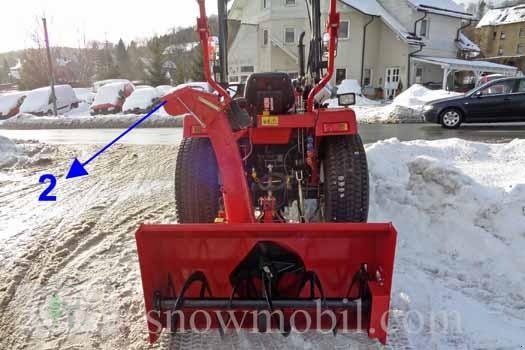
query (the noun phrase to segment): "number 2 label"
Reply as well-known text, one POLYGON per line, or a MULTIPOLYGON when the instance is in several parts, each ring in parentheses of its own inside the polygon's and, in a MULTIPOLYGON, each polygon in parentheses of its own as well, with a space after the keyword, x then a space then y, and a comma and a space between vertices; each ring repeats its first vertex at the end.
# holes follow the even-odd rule
POLYGON ((48 186, 42 193, 39 197, 39 201, 56 201, 56 196, 54 196, 50 195, 51 192, 56 186, 57 181, 54 175, 50 174, 45 174, 40 177, 39 182, 43 184, 49 181, 49 185, 48 186))

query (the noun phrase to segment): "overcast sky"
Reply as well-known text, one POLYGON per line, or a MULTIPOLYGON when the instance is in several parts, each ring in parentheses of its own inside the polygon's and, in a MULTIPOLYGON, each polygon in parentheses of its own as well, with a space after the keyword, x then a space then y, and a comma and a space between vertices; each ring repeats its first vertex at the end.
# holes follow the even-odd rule
MULTIPOLYGON (((137 1, 107 0, 0 0, 0 52, 22 49, 33 46, 30 34, 37 29, 41 29, 41 18, 44 13, 47 17, 51 43, 54 46, 63 46, 78 47, 84 33, 88 40, 104 41, 106 37, 110 42, 117 42, 121 36, 128 44, 131 39, 150 37, 155 34, 164 34, 173 27, 193 25, 198 14, 198 8, 196 0, 159 0, 137 1)), ((210 13, 216 13, 216 0, 207 0, 207 6, 210 13)))

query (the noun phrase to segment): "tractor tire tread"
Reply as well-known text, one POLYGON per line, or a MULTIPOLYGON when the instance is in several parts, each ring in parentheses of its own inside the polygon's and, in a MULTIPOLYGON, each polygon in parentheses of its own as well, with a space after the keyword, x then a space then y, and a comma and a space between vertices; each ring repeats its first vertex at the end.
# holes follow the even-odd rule
POLYGON ((368 218, 369 200, 369 181, 368 168, 365 150, 361 139, 359 135, 346 136, 337 136, 328 138, 325 142, 324 157, 323 163, 324 167, 325 221, 334 222, 366 222, 368 218))

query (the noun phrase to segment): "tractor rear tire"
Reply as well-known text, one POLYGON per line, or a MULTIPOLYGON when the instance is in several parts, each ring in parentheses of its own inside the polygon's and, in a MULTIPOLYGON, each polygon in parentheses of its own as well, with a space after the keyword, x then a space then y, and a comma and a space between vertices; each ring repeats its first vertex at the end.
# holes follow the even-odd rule
POLYGON ((365 152, 362 141, 359 135, 353 135, 351 136, 341 136, 329 137, 325 140, 324 149, 323 165, 324 173, 324 221, 329 222, 366 222, 368 218, 369 200, 369 181, 367 161, 365 152))
POLYGON ((209 139, 205 138, 184 138, 179 146, 176 163, 175 180, 175 193, 176 213, 179 223, 213 223, 218 214, 220 197, 219 173, 215 155, 209 139))

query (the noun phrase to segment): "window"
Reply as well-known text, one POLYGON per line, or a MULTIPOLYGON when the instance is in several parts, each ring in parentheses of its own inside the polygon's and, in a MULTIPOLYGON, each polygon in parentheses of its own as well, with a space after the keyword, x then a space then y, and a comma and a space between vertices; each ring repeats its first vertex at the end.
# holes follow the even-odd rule
POLYGON ((501 46, 498 50, 498 55, 501 55, 499 56, 503 55, 503 49, 501 46))
POLYGON ((230 82, 233 83, 238 83, 239 81, 239 77, 237 76, 230 76, 229 79, 230 82))
POLYGON ((285 43, 290 44, 296 43, 295 42, 295 28, 285 28, 285 43))
POLYGON ((269 2, 272 0, 262 0, 262 8, 265 9, 269 8, 269 2))
POLYGON ((349 32, 350 26, 349 21, 341 21, 340 24, 339 31, 338 35, 339 39, 348 39, 349 37, 349 32))
POLYGON ((423 79, 423 69, 422 67, 418 67, 416 68, 415 79, 415 83, 420 84, 422 83, 423 79))
POLYGON ((519 37, 523 38, 524 36, 525 38, 525 27, 522 27, 520 28, 519 37))
POLYGON ((505 40, 506 39, 506 35, 505 32, 502 31, 500 35, 500 40, 505 40))
POLYGON ((336 85, 339 85, 342 81, 346 79, 346 69, 342 68, 338 68, 340 69, 336 69, 336 85))
POLYGON ((267 29, 264 29, 263 32, 263 46, 267 46, 269 41, 269 33, 267 29))
POLYGON ((241 66, 240 71, 241 69, 241 73, 253 73, 254 71, 254 66, 241 66))
POLYGON ((495 30, 493 33, 493 40, 496 40, 497 36, 497 32, 495 30))
POLYGON ((243 84, 247 81, 248 77, 247 75, 242 75, 240 81, 241 84, 243 84))
POLYGON ((285 0, 285 5, 288 6, 292 6, 296 5, 296 1, 294 0, 285 0))
POLYGON ((363 85, 366 87, 371 86, 372 84, 372 69, 368 68, 365 68, 364 71, 363 85))
POLYGON ((515 84, 515 80, 506 80, 508 81, 498 82, 487 87, 482 90, 481 89, 481 94, 484 95, 493 95, 504 94, 508 94, 512 92, 515 84))
POLYGON ((425 19, 420 22, 420 27, 419 36, 424 38, 428 37, 429 27, 429 21, 426 19, 425 19))
POLYGON ((525 44, 521 43, 517 45, 517 54, 520 55, 525 54, 525 44))

